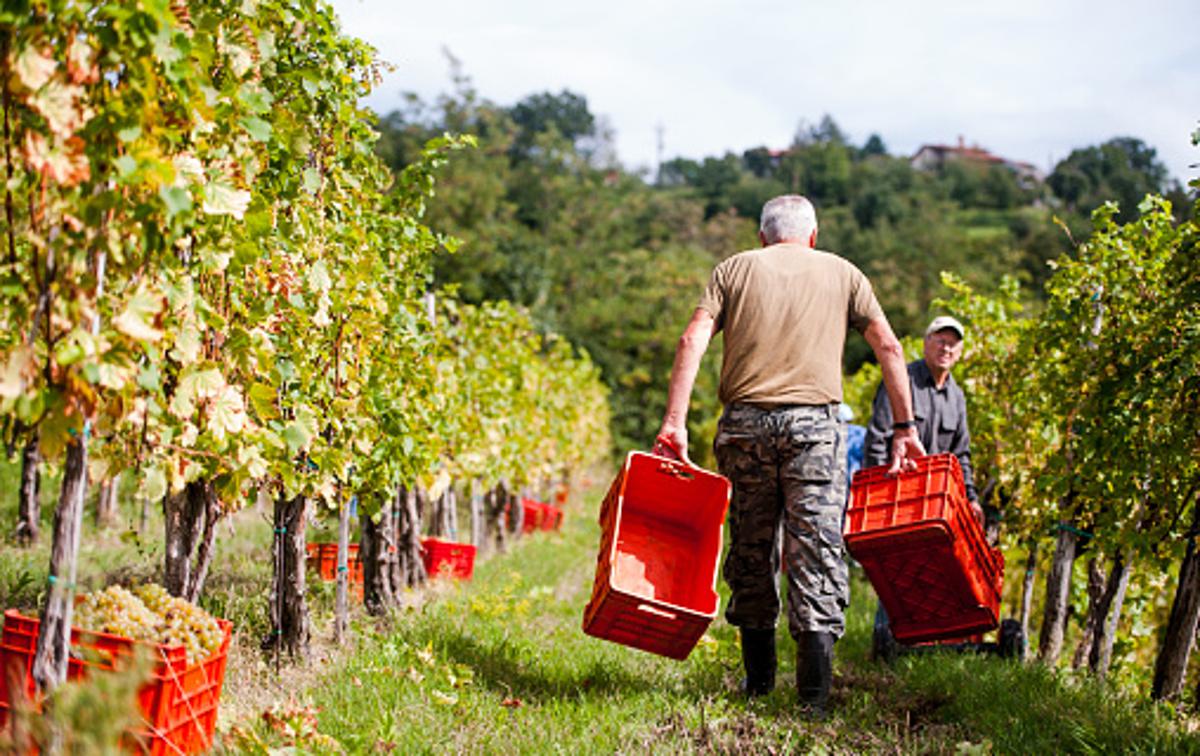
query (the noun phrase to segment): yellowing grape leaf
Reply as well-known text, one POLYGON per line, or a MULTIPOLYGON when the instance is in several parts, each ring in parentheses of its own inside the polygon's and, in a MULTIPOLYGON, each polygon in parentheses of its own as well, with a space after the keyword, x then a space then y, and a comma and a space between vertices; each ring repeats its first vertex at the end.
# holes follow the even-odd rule
POLYGON ((319 328, 323 328, 327 326, 332 322, 329 316, 328 311, 331 301, 328 296, 322 295, 318 301, 318 308, 312 318, 313 325, 319 328))
POLYGON ((118 391, 124 387, 134 376, 135 371, 133 368, 117 366, 111 363, 102 362, 97 366, 98 374, 98 383, 103 387, 114 391, 118 391))
POLYGON ((169 353, 172 358, 185 365, 196 362, 199 356, 201 345, 201 335, 199 329, 193 324, 188 323, 181 328, 176 336, 174 347, 169 353))
POLYGON ((309 267, 307 275, 307 281, 311 291, 315 293, 322 293, 327 291, 332 287, 332 282, 326 266, 324 260, 319 260, 309 267))
POLYGON ((155 466, 147 469, 141 484, 141 490, 143 497, 151 501, 160 501, 165 495, 167 491, 167 481, 165 473, 161 467, 155 466))
POLYGON ((57 67, 57 62, 44 52, 30 45, 18 56, 15 62, 15 70, 22 85, 32 91, 37 91, 48 82, 53 75, 57 67))
POLYGON ((237 78, 243 78, 253 66, 252 51, 232 41, 226 37, 223 26, 218 37, 218 50, 227 56, 230 67, 237 78))
POLYGON ((22 151, 26 162, 33 171, 44 175, 64 186, 73 186, 90 178, 90 164, 83 148, 84 142, 75 136, 60 143, 56 142, 52 147, 43 135, 27 130, 22 151))
POLYGON ((251 192, 237 189, 225 181, 214 181, 206 185, 204 193, 203 211, 210 215, 229 215, 238 220, 242 220, 251 198, 251 192))
POLYGON ((311 442, 314 434, 302 423, 298 421, 294 421, 287 425, 282 432, 282 437, 287 444, 290 452, 294 454, 298 452, 306 449, 311 442))
POLYGON ((215 368, 210 368, 203 370, 185 371, 181 377, 170 405, 170 411, 179 417, 184 418, 191 416, 194 411, 196 401, 216 397, 225 387, 225 381, 219 370, 215 368))
POLYGON ((30 99, 30 103, 46 120, 52 132, 63 139, 67 139, 91 119, 93 112, 83 101, 84 90, 80 86, 51 81, 30 99))
POLYGON ((246 446, 239 449, 237 455, 238 463, 245 469, 248 476, 252 479, 259 479, 265 476, 269 470, 268 465, 262 456, 257 446, 246 446))
POLYGON ((154 342, 162 339, 163 333, 158 327, 158 319, 164 307, 165 301, 163 295, 150 289, 147 285, 143 284, 128 301, 124 310, 113 319, 113 325, 117 330, 138 341, 154 342))
POLYGON ((71 40, 67 53, 67 71, 72 82, 76 84, 91 83, 98 81, 99 75, 98 68, 94 62, 94 50, 83 38, 76 36, 71 38, 71 40))
POLYGON ((197 157, 189 153, 182 153, 172 158, 172 163, 175 169, 176 175, 174 186, 185 187, 190 183, 202 183, 205 177, 203 166, 197 157))
POLYGON ((221 391, 214 401, 210 411, 209 428, 217 442, 223 440, 226 433, 239 433, 246 424, 246 416, 244 403, 240 390, 235 386, 226 385, 221 391))
POLYGON ((249 402, 260 420, 267 421, 279 417, 279 412, 275 404, 276 396, 276 389, 268 384, 260 383, 253 383, 249 388, 247 393, 249 402))
POLYGON ((21 396, 29 382, 36 376, 35 355, 33 348, 25 345, 19 345, 9 354, 0 377, 0 398, 16 398, 21 396))

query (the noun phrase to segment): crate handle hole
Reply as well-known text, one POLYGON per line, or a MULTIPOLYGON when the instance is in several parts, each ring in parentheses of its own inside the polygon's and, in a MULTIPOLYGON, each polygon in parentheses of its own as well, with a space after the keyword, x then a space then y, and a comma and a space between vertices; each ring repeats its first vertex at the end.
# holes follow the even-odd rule
POLYGON ((644 612, 669 620, 675 620, 677 615, 673 612, 663 610, 649 604, 642 603, 637 606, 637 610, 644 612))
POLYGON ((695 476, 688 471, 677 465, 669 463, 664 463, 659 466, 658 471, 685 480, 693 480, 695 476))

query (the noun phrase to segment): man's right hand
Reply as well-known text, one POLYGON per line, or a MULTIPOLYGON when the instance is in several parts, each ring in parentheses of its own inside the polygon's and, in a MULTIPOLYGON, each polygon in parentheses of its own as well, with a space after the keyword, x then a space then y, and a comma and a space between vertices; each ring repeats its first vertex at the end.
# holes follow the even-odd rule
POLYGON ((668 425, 664 423, 658 434, 652 452, 658 455, 675 458, 688 464, 692 464, 688 456, 688 436, 686 427, 668 425))
POLYGON ((892 459, 888 474, 895 475, 901 472, 916 469, 915 459, 920 456, 924 456, 926 452, 920 440, 915 426, 894 431, 892 442, 892 459))

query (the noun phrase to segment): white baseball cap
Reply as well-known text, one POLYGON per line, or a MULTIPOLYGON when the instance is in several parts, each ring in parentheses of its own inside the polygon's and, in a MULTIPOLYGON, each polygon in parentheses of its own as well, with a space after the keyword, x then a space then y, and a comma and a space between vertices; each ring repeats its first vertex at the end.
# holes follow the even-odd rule
POLYGON ((961 340, 965 337, 965 330, 960 322, 952 316, 938 316, 930 323, 925 332, 926 337, 932 334, 945 329, 950 329, 956 332, 961 340))

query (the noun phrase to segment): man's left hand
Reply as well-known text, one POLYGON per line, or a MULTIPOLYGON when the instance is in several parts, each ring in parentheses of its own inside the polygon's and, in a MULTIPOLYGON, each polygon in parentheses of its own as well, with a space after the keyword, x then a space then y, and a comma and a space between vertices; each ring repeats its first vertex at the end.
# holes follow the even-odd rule
POLYGON ((976 501, 973 500, 969 502, 974 516, 981 528, 985 528, 985 520, 984 513, 980 504, 976 501))
POLYGON ((911 470, 916 468, 915 458, 925 455, 925 450, 919 439, 915 426, 895 431, 892 443, 892 461, 887 474, 892 475, 911 470))

